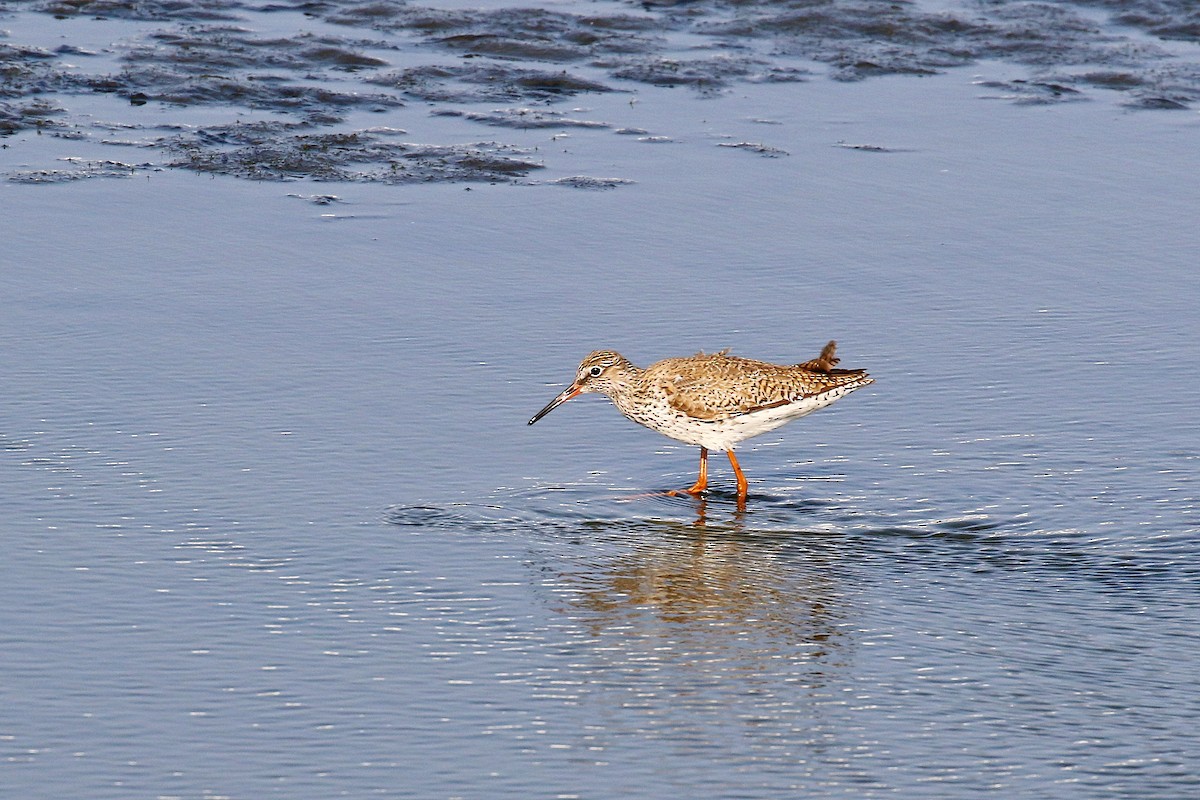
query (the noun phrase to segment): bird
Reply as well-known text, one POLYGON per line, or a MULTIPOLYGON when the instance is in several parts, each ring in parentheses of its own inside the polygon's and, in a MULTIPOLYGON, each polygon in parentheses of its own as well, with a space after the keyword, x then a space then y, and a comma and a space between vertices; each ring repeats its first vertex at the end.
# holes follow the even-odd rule
POLYGON ((708 450, 725 450, 736 477, 738 505, 744 506, 748 493, 748 482, 733 451, 745 439, 761 435, 828 405, 850 393, 874 382, 864 369, 837 369, 836 341, 828 341, 817 358, 794 365, 781 365, 730 355, 728 349, 715 353, 664 359, 642 370, 614 350, 594 350, 580 362, 573 382, 528 421, 531 426, 570 399, 589 392, 605 394, 626 418, 678 441, 700 447, 699 477, 691 487, 669 493, 702 496, 708 487, 707 466, 708 450))

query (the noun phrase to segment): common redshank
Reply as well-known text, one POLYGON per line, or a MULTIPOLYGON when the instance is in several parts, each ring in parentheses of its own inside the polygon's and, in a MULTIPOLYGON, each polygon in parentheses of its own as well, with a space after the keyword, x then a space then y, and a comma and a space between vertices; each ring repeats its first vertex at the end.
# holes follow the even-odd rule
POLYGON ((531 425, 580 393, 595 392, 605 394, 625 417, 673 439, 701 447, 698 480, 683 493, 700 496, 707 488, 707 458, 709 449, 726 451, 736 477, 739 505, 744 504, 749 486, 734 453, 734 447, 744 440, 762 434, 826 406, 857 389, 874 382, 864 370, 837 369, 836 342, 830 340, 818 358, 795 365, 779 365, 728 355, 728 351, 662 360, 643 370, 610 349, 591 352, 579 365, 574 382, 528 421, 531 425))

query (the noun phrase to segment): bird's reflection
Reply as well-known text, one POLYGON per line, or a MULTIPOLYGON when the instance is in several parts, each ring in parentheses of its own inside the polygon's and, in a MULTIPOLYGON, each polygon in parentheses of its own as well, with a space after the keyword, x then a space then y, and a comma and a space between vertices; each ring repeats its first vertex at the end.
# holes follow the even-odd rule
POLYGON ((698 499, 694 523, 647 521, 631 531, 628 524, 607 532, 591 529, 589 534, 634 547, 609 561, 576 568, 559 576, 559 585, 568 588, 569 606, 561 610, 603 637, 615 630, 624 631, 621 650, 664 649, 686 659, 697 659, 715 667, 762 668, 762 662, 792 655, 815 666, 842 662, 844 603, 827 551, 829 542, 821 534, 753 532, 743 509, 733 511, 729 522, 713 525, 708 503, 698 499))
MULTIPOLYGON (((731 518, 731 525, 734 530, 745 531, 746 509, 746 499, 738 496, 731 518)), ((697 529, 704 529, 708 527, 708 499, 702 496, 696 499, 696 517, 691 526, 697 529)))

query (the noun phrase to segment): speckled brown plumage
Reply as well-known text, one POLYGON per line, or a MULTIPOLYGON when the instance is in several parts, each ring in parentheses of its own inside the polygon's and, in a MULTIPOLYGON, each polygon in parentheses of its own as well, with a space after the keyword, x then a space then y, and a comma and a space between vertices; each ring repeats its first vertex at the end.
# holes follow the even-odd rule
POLYGON ((817 358, 795 365, 780 365, 729 355, 727 351, 662 360, 642 370, 614 351, 600 350, 587 355, 578 367, 575 381, 528 422, 533 424, 565 401, 585 392, 604 393, 627 418, 677 440, 701 446, 701 478, 688 492, 698 493, 705 488, 707 448, 726 450, 738 476, 739 498, 745 500, 745 481, 732 450, 739 442, 768 431, 825 406, 873 381, 864 370, 837 370, 836 342, 830 341, 817 358))
POLYGON ((834 343, 830 342, 820 358, 794 366, 778 365, 729 355, 724 352, 708 355, 701 353, 688 358, 665 359, 643 371, 643 382, 657 384, 667 395, 670 406, 696 419, 715 420, 780 406, 842 386, 861 382, 865 377, 865 370, 832 370, 838 360, 833 354, 834 343))

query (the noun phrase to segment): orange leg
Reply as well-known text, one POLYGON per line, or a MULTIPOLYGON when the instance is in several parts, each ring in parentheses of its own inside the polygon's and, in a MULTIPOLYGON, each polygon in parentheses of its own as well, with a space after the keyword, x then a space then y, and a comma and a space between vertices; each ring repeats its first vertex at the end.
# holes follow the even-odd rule
POLYGON ((748 482, 732 450, 728 450, 727 454, 735 474, 737 483, 738 501, 739 505, 744 504, 748 493, 748 482))
POLYGON ((685 493, 695 496, 699 496, 706 490, 707 484, 707 459, 708 453, 707 448, 701 447, 699 474, 697 481, 691 487, 681 490, 668 492, 668 494, 673 496, 678 494, 685 493))

